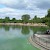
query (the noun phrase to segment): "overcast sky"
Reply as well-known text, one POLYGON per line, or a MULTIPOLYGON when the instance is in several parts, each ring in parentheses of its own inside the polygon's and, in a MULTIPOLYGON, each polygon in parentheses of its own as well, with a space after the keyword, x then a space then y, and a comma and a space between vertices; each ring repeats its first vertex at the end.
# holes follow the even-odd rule
POLYGON ((9 16, 11 18, 15 17, 17 19, 21 19, 21 16, 24 14, 29 14, 31 17, 32 18, 36 15, 39 17, 44 17, 47 13, 47 11, 50 7, 50 0, 0 0, 0 18, 5 18, 5 16, 9 16))

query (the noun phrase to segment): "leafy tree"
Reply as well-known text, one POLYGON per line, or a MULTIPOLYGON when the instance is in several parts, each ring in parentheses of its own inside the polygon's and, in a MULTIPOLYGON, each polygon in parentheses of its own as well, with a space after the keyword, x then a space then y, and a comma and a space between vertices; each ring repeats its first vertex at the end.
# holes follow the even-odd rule
POLYGON ((12 18, 12 22, 15 23, 16 23, 16 19, 14 18, 12 18))
POLYGON ((43 22, 49 26, 50 26, 50 9, 49 9, 46 16, 43 18, 43 22))
POLYGON ((3 23, 3 19, 0 19, 0 23, 3 23))
POLYGON ((22 23, 22 20, 17 20, 17 23, 22 23))
POLYGON ((33 23, 41 23, 42 22, 41 18, 38 18, 36 14, 35 17, 33 19, 33 23))
POLYGON ((32 21, 34 22, 32 23, 36 23, 37 17, 36 15, 35 15, 32 21))
POLYGON ((11 20, 10 19, 9 17, 5 17, 4 21, 7 23, 11 20))
POLYGON ((35 14, 34 19, 37 19, 37 15, 36 16, 35 14))
POLYGON ((29 19, 30 19, 30 15, 26 14, 24 15, 22 15, 22 22, 24 23, 28 23, 29 19))
POLYGON ((46 16, 44 17, 50 17, 50 9, 49 9, 46 16))

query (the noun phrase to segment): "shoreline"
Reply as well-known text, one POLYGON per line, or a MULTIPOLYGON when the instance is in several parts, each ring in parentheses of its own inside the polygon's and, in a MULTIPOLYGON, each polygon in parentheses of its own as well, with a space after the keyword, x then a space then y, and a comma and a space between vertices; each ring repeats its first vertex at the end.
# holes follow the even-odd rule
POLYGON ((48 26, 42 23, 29 23, 25 24, 21 23, 0 23, 0 25, 14 25, 25 26, 48 26))
POLYGON ((41 46, 34 41, 33 40, 32 38, 34 37, 30 36, 29 39, 29 41, 31 45, 36 47, 37 48, 41 50, 47 50, 41 46))
POLYGON ((50 42, 48 38, 50 38, 50 35, 40 35, 36 34, 35 33, 34 38, 32 34, 29 38, 29 42, 34 46, 41 49, 42 50, 50 50, 50 43, 48 42, 50 42))

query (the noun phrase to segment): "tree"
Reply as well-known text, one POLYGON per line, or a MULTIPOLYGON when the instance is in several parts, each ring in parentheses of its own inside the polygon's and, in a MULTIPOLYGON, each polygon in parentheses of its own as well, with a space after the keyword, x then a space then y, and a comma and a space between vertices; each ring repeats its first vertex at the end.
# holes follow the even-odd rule
POLYGON ((10 20, 10 18, 9 17, 5 17, 4 21, 8 23, 10 20))
POLYGON ((47 15, 45 15, 44 19, 43 17, 43 22, 49 26, 50 26, 50 9, 48 9, 47 15))
POLYGON ((5 23, 3 22, 4 20, 4 19, 0 19, 0 23, 5 23))
POLYGON ((15 23, 16 23, 16 19, 14 18, 12 18, 12 22, 15 23))
POLYGON ((37 15, 35 15, 33 19, 33 23, 36 23, 37 21, 37 15))
POLYGON ((37 15, 35 15, 32 21, 34 22, 32 23, 41 23, 42 22, 41 18, 38 18, 37 15))
POLYGON ((22 15, 22 22, 24 23, 28 23, 29 19, 30 19, 30 15, 26 14, 24 15, 22 15))
POLYGON ((36 16, 35 14, 34 19, 37 19, 37 15, 36 16))
POLYGON ((44 17, 50 17, 50 9, 49 9, 46 16, 44 17))

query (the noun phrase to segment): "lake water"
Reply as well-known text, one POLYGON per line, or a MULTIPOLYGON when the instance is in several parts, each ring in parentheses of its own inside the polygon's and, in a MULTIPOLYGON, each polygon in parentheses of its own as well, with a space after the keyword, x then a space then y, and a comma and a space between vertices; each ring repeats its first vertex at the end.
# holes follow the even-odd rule
POLYGON ((41 50, 39 49, 34 46, 33 46, 30 44, 28 39, 30 35, 31 35, 38 32, 43 32, 48 29, 50 28, 44 27, 34 27, 22 26, 0 26, 0 50, 41 50))

